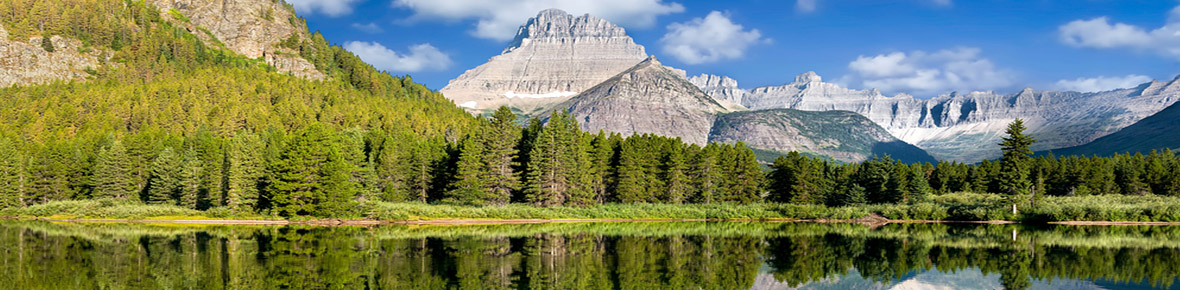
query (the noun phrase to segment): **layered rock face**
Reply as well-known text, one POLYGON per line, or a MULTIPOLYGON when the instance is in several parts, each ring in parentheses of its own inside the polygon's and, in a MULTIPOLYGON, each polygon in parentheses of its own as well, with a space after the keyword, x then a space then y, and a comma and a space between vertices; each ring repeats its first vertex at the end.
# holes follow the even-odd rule
POLYGON ((812 111, 845 110, 862 114, 885 128, 896 137, 925 149, 940 159, 974 162, 984 158, 993 158, 999 155, 999 142, 1008 123, 1017 118, 1024 119, 1030 133, 1039 140, 1033 147, 1034 151, 1080 145, 1114 132, 1163 109, 1180 99, 1180 81, 1154 82, 1135 88, 1096 93, 1065 92, 1024 90, 1015 94, 999 94, 992 92, 950 93, 926 101, 904 94, 888 97, 875 90, 854 90, 823 82, 819 76, 811 72, 798 76, 792 83, 779 86, 762 87, 751 90, 743 97, 743 105, 753 110, 783 108, 812 111))
POLYGON ((743 99, 749 93, 738 87, 737 81, 726 76, 721 76, 702 74, 697 76, 693 76, 687 79, 710 96, 720 101, 727 101, 739 105, 743 104, 743 99))
POLYGON ((103 53, 98 50, 83 52, 78 49, 84 46, 81 41, 52 35, 50 39, 54 47, 54 52, 49 52, 42 48, 42 36, 30 37, 27 42, 23 41, 11 41, 6 30, 0 25, 0 87, 9 87, 15 85, 26 85, 46 83, 57 80, 69 80, 82 79, 90 75, 84 70, 98 67, 103 53))
POLYGON ((625 135, 650 133, 658 135, 682 138, 686 142, 697 144, 707 144, 716 114, 729 111, 722 104, 714 100, 691 83, 686 80, 684 72, 663 66, 656 58, 652 57, 635 66, 583 92, 557 107, 566 108, 575 116, 585 131, 594 132, 601 130, 620 133, 625 135))
POLYGON ((894 138, 889 132, 872 121, 857 113, 846 111, 804 111, 789 109, 772 109, 724 114, 719 117, 711 131, 709 139, 714 142, 731 143, 741 141, 754 148, 783 152, 797 151, 821 154, 844 162, 860 162, 875 156, 889 155, 896 160, 907 162, 934 162, 935 159, 919 148, 894 138))
POLYGON ((560 10, 550 9, 541 12, 520 28, 515 39, 501 54, 492 58, 486 63, 468 71, 450 82, 441 92, 458 105, 474 110, 489 110, 504 105, 518 108, 530 113, 540 111, 567 100, 581 92, 614 76, 636 65, 647 57, 644 48, 627 36, 624 29, 603 19, 588 15, 574 16, 560 10))
POLYGON ((167 14, 173 8, 191 21, 187 22, 176 21, 180 25, 199 37, 205 38, 206 43, 214 47, 219 40, 227 48, 237 53, 250 58, 262 58, 268 64, 275 67, 278 72, 289 74, 308 79, 321 79, 326 77, 315 68, 313 64, 298 56, 298 52, 278 46, 279 42, 294 35, 303 40, 310 38, 310 33, 303 28, 302 24, 290 9, 282 5, 282 1, 262 0, 150 0, 153 4, 160 8, 166 18, 171 19, 167 14), (217 40, 209 39, 202 29, 209 32, 217 40))

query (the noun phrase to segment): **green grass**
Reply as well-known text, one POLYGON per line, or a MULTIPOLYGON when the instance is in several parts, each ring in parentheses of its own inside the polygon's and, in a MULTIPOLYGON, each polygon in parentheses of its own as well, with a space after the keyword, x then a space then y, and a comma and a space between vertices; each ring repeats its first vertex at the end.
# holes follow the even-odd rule
MULTIPOLYGON (((416 203, 369 203, 358 206, 358 212, 352 217, 391 221, 466 219, 485 220, 526 219, 708 219, 712 220, 761 219, 857 219, 874 214, 895 220, 989 221, 998 220, 1037 223, 1060 221, 1093 221, 1180 222, 1180 197, 1104 195, 1100 196, 1042 197, 1033 205, 1021 205, 1019 214, 1012 215, 1009 201, 1002 196, 993 194, 955 193, 933 197, 923 203, 864 205, 842 207, 766 203, 744 204, 606 204, 587 207, 538 207, 522 204, 512 204, 504 206, 474 206, 416 203)), ((27 207, 0 210, 0 216, 102 219, 146 219, 165 220, 188 219, 282 219, 279 217, 232 211, 223 207, 200 211, 168 205, 147 205, 137 201, 109 199, 75 201, 58 201, 27 207)), ((310 220, 314 217, 295 217, 291 220, 310 220)))

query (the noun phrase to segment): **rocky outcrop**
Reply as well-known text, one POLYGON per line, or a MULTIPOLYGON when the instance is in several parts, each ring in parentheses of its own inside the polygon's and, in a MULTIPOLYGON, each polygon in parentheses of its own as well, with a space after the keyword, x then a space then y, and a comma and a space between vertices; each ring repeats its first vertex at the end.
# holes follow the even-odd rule
POLYGON ((705 74, 695 76, 691 76, 688 80, 710 96, 720 101, 727 101, 736 104, 741 105, 745 96, 748 92, 738 87, 737 81, 726 76, 721 76, 705 74))
POLYGON ((57 80, 70 80, 83 79, 90 75, 86 70, 98 68, 104 55, 100 50, 94 50, 84 49, 81 41, 52 35, 50 39, 54 47, 54 52, 49 52, 42 48, 42 36, 30 37, 27 41, 15 41, 9 40, 8 32, 0 25, 0 87, 9 87, 15 85, 26 85, 46 83, 57 80))
MULTIPOLYGON (((1110 156, 1115 154, 1134 153, 1148 154, 1153 150, 1171 149, 1175 151, 1180 151, 1180 124, 1180 103, 1176 103, 1153 115, 1143 119, 1114 133, 1098 138, 1093 141, 1080 146, 1056 149, 1051 152, 1060 156, 1071 155, 1090 156, 1094 155, 1103 156, 1110 156)), ((1040 152, 1040 154, 1047 154, 1047 152, 1040 152)))
POLYGON ((594 132, 601 130, 620 133, 625 135, 650 133, 658 135, 682 138, 686 142, 703 145, 709 141, 708 135, 713 125, 715 114, 730 111, 686 80, 684 71, 664 67, 656 58, 651 57, 629 69, 587 90, 557 107, 568 108, 585 131, 594 132))
POLYGON ((208 45, 219 46, 218 42, 234 52, 250 58, 261 58, 280 72, 308 79, 321 79, 325 77, 323 73, 315 69, 314 65, 299 56, 297 51, 279 46, 280 41, 287 39, 294 35, 303 40, 310 39, 310 34, 302 23, 288 7, 284 6, 282 1, 264 0, 150 0, 153 4, 160 8, 166 19, 175 19, 168 14, 170 10, 175 10, 184 16, 189 21, 179 20, 174 21, 194 34, 205 39, 208 45), (205 31, 216 39, 207 39, 205 31))
POLYGON ((1040 91, 1026 89, 1014 94, 1000 94, 993 92, 950 93, 927 100, 918 99, 906 94, 888 97, 875 90, 855 90, 824 82, 813 71, 800 75, 792 82, 784 85, 754 88, 743 97, 742 104, 753 110, 784 108, 812 111, 843 110, 855 112, 865 116, 886 129, 899 139, 923 148, 940 159, 974 162, 984 158, 995 158, 999 152, 998 144, 1008 123, 1017 118, 1024 119, 1030 133, 1040 141, 1033 145, 1034 151, 1080 145, 1117 131, 1159 111, 1180 100, 1180 81, 1161 82, 1156 81, 1134 88, 1095 93, 1040 91))
POLYGON ((887 131, 872 121, 859 114, 846 111, 804 111, 789 109, 764 110, 732 113, 720 115, 711 130, 709 140, 713 142, 730 143, 741 141, 754 148, 785 153, 792 151, 806 152, 824 155, 836 160, 848 162, 860 162, 875 156, 890 155, 893 159, 908 162, 932 162, 937 161, 921 149, 895 138, 887 131))
POLYGON ((536 112, 562 102, 636 65, 647 57, 644 48, 627 36, 624 29, 598 17, 586 15, 576 17, 560 10, 550 9, 542 11, 520 28, 516 37, 501 54, 492 58, 486 63, 468 71, 450 82, 441 92, 458 105, 474 110, 495 109, 503 104, 521 109, 527 112, 536 112))

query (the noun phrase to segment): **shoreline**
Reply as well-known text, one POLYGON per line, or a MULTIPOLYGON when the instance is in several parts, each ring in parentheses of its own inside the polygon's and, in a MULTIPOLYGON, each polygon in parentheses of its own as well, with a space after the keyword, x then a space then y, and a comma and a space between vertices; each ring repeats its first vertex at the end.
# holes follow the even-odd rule
MULTIPOLYGON (((606 219, 441 219, 419 220, 391 220, 345 219, 283 220, 268 219, 264 220, 234 219, 193 219, 187 220, 119 219, 57 218, 33 217, 4 217, 0 219, 21 219, 76 223, 120 223, 165 224, 224 225, 253 225, 272 226, 295 225, 330 226, 368 226, 391 225, 485 225, 508 224, 569 223, 639 222, 771 222, 794 223, 842 223, 859 224, 875 227, 892 224, 1022 224, 1021 222, 1000 220, 978 221, 934 220, 891 220, 876 215, 858 219, 670 219, 666 218, 606 219)), ((1180 222, 1142 222, 1120 221, 1059 221, 1045 223, 1052 225, 1079 226, 1180 226, 1180 222)))

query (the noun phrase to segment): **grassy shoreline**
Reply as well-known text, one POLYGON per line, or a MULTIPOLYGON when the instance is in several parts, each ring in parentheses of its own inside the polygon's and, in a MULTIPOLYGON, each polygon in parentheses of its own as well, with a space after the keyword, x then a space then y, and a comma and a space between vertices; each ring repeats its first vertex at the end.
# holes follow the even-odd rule
POLYGON ((887 204, 838 207, 768 203, 740 204, 606 204, 588 207, 538 207, 521 204, 501 206, 472 206, 417 203, 368 203, 357 209, 356 215, 335 219, 304 217, 287 218, 249 212, 236 212, 222 208, 200 211, 168 205, 147 205, 136 202, 105 199, 101 200, 63 201, 25 207, 0 210, 0 216, 56 220, 182 222, 212 221, 265 222, 276 224, 338 224, 347 221, 415 223, 512 223, 558 221, 622 221, 689 220, 712 221, 733 220, 746 221, 775 220, 780 221, 929 223, 934 222, 1014 222, 1035 224, 1054 223, 1077 224, 1180 224, 1180 198, 1157 196, 1116 196, 1044 197, 1035 205, 1022 207, 1021 212, 1013 215, 1008 204, 999 195, 956 193, 932 197, 929 201, 910 204, 887 204))

